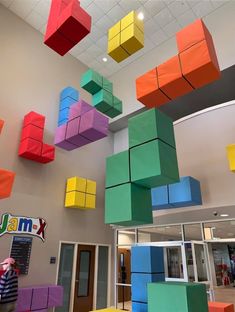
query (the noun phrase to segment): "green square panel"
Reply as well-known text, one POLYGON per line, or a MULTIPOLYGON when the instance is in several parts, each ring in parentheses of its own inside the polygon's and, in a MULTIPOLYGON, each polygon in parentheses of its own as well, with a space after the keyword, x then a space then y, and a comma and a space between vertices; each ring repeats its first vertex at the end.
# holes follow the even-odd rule
POLYGON ((117 98, 118 97, 113 96, 113 105, 111 109, 109 109, 106 113, 105 111, 105 115, 109 116, 109 117, 113 118, 121 114, 122 114, 122 101, 117 98))
POLYGON ((130 148, 157 138, 161 139, 164 142, 175 148, 175 141, 174 134, 173 123, 172 119, 157 109, 153 108, 144 112, 133 117, 128 120, 129 145, 130 148))
POLYGON ((111 82, 107 79, 103 77, 101 78, 103 78, 102 81, 102 88, 107 91, 111 93, 113 93, 113 86, 112 82, 111 82))
POLYGON ((179 176, 177 158, 176 150, 172 147, 158 139, 145 143, 130 149, 130 158, 131 178, 131 182, 147 187, 151 188, 168 184, 174 183, 179 181, 179 176))
POLYGON ((92 96, 92 105, 98 110, 103 113, 104 113, 110 109, 112 108, 113 100, 113 98, 112 93, 109 92, 103 89, 101 90, 92 96))
POLYGON ((102 89, 102 76, 93 70, 92 69, 88 69, 82 76, 80 82, 80 86, 91 94, 93 95, 95 94, 102 89))
POLYGON ((115 186, 121 184, 130 182, 130 178, 129 157, 129 150, 116 154, 106 158, 106 187, 110 187, 115 186))
POLYGON ((148 283, 148 312, 164 312, 162 311, 171 312, 208 312, 208 306, 206 288, 204 284, 195 283, 167 282, 163 282, 159 283, 148 283))
POLYGON ((153 221, 152 215, 151 198, 151 190, 139 186, 131 183, 128 183, 106 189, 105 194, 105 224, 115 224, 125 226, 133 226, 145 224, 151 224, 153 221))

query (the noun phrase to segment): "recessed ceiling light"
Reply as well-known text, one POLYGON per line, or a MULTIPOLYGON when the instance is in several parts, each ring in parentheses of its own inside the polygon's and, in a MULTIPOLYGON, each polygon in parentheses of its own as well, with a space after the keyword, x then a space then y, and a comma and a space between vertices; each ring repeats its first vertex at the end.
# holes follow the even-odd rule
POLYGON ((230 215, 226 214, 220 214, 221 217, 228 217, 230 215))
POLYGON ((138 17, 139 20, 144 20, 144 16, 143 12, 139 12, 137 17, 138 17))
POLYGON ((107 62, 107 58, 105 57, 104 56, 102 60, 105 62, 107 62))

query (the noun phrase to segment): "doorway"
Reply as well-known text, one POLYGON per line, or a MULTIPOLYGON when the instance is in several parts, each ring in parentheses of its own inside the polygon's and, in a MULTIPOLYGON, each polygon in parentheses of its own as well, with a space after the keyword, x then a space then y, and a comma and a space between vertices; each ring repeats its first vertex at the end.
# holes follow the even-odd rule
MULTIPOLYGON (((118 248, 118 283, 121 284, 131 284, 131 253, 130 249, 120 248, 118 248)), ((127 302, 131 300, 131 291, 130 287, 120 286, 119 285, 118 292, 118 302, 123 304, 122 308, 124 309, 124 303, 127 302)))

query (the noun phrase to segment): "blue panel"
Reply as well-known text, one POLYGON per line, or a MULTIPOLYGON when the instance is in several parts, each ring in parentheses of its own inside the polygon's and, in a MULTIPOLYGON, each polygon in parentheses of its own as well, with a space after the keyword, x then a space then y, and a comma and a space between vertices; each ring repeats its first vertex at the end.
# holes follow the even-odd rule
POLYGON ((68 121, 68 119, 63 119, 65 120, 59 120, 58 122, 58 126, 60 126, 67 123, 68 121))
POLYGON ((132 294, 132 301, 135 301, 147 303, 147 283, 158 282, 166 281, 165 280, 165 274, 163 273, 152 274, 150 273, 133 273, 131 274, 132 294))
POLYGON ((146 246, 135 246, 131 248, 131 272, 136 273, 164 273, 164 260, 163 249, 162 247, 146 246))
POLYGON ((132 312, 148 312, 148 307, 147 303, 132 302, 132 312))
POLYGON ((58 122, 60 122, 64 120, 68 120, 69 114, 69 108, 66 108, 64 109, 60 111, 59 110, 58 122))
POLYGON ((169 189, 169 202, 176 207, 182 207, 200 205, 202 204, 202 199, 201 195, 200 182, 197 180, 189 176, 185 177, 180 178, 180 182, 168 185, 169 189))
POLYGON ((71 105, 77 102, 77 100, 74 100, 74 99, 70 97, 67 97, 61 101, 60 102, 59 109, 60 111, 66 108, 70 108, 71 105))
POLYGON ((169 204, 168 191, 168 185, 158 187, 154 188, 151 189, 152 204, 152 208, 153 210, 157 210, 171 208, 172 206, 173 205, 169 204))
POLYGON ((63 89, 60 93, 60 102, 67 97, 69 97, 75 100, 76 101, 78 101, 79 97, 79 91, 72 87, 67 87, 63 89))

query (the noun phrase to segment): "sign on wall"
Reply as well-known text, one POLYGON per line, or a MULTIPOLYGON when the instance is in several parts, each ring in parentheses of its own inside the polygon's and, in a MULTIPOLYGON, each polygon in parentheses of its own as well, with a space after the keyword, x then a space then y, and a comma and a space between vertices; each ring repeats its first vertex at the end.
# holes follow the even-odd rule
POLYGON ((10 257, 14 258, 15 259, 17 264, 17 268, 19 268, 19 273, 22 274, 28 274, 28 271, 30 259, 32 244, 32 237, 31 237, 14 236, 13 239, 11 249, 10 257))
POLYGON ((0 228, 0 237, 4 235, 5 234, 26 234, 38 237, 39 238, 43 241, 45 241, 45 230, 47 226, 47 224, 45 220, 41 218, 34 218, 22 216, 14 216, 8 213, 4 213, 2 217, 0 228))

